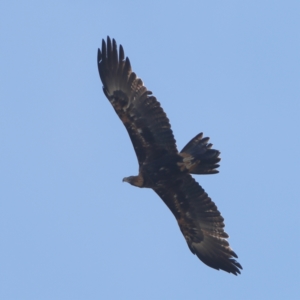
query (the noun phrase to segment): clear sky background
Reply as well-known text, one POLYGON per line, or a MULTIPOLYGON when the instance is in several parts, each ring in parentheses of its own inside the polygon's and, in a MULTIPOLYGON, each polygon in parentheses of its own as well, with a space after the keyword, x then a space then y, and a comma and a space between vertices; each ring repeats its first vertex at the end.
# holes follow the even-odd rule
POLYGON ((0 293, 0 299, 270 299, 300 299, 299 185, 300 113, 300 1, 111 1, 2 1, 0 5, 0 293), (209 268, 190 252, 172 214, 153 191, 135 188, 121 181, 124 176, 136 175, 139 168, 128 134, 103 93, 96 62, 97 49, 108 34, 123 45, 135 71, 161 103, 169 118, 180 150, 196 133, 203 132, 221 152, 220 174, 195 177, 217 205, 224 217, 230 243, 244 269, 239 277, 209 268))

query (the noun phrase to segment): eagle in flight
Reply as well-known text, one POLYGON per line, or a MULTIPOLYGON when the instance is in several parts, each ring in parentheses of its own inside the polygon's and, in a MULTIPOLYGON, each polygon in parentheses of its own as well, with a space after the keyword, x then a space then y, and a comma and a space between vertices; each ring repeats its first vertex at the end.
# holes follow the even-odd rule
POLYGON ((195 181, 191 174, 213 174, 218 173, 219 151, 211 149, 212 144, 208 143, 209 139, 201 133, 196 136, 179 152, 178 151, 168 118, 157 100, 132 70, 129 58, 125 57, 123 48, 120 44, 119 51, 115 40, 107 37, 107 42, 102 39, 102 50, 98 49, 97 63, 100 77, 103 84, 103 91, 127 130, 137 156, 139 167, 139 175, 126 177, 122 180, 138 187, 152 188, 164 202, 174 215, 190 250, 204 263, 210 267, 237 275, 243 267, 234 259, 238 257, 225 240, 229 237, 224 230, 224 220, 215 204, 200 185, 195 181))

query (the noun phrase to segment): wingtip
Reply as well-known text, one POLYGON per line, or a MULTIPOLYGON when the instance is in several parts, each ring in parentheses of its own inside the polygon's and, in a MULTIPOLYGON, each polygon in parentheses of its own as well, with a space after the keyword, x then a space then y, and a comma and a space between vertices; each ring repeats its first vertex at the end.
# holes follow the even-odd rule
POLYGON ((122 45, 120 45, 119 48, 119 61, 124 61, 125 55, 124 50, 122 45))
POLYGON ((102 39, 102 49, 101 47, 102 51, 102 57, 106 57, 106 43, 104 39, 102 39))
MULTIPOLYGON (((119 61, 125 61, 125 53, 122 45, 119 45, 119 51, 117 51, 117 43, 115 39, 113 38, 111 39, 108 35, 105 41, 105 39, 102 39, 102 45, 101 49, 102 50, 98 49, 98 57, 101 55, 101 58, 106 57, 107 53, 109 53, 112 49, 115 53, 119 53, 119 61), (100 55, 99 54, 100 52, 100 55)), ((129 64, 130 66, 130 61, 129 64)), ((99 59, 98 60, 99 62, 99 59)))
POLYGON ((125 65, 124 69, 126 69, 128 74, 128 72, 131 72, 132 68, 131 70, 131 65, 130 61, 128 57, 126 57, 125 61, 125 65))
POLYGON ((212 268, 218 270, 222 270, 228 273, 231 273, 235 275, 241 274, 242 267, 240 263, 234 259, 237 258, 236 253, 229 248, 221 249, 220 253, 220 248, 216 251, 208 245, 204 245, 200 243, 187 243, 192 253, 196 255, 203 263, 212 268))
POLYGON ((98 48, 97 55, 97 63, 99 64, 102 59, 102 54, 100 48, 98 48))
POLYGON ((239 274, 241 274, 241 270, 243 270, 243 269, 240 263, 235 260, 236 259, 231 259, 231 261, 232 265, 231 263, 232 268, 229 272, 237 276, 239 274))

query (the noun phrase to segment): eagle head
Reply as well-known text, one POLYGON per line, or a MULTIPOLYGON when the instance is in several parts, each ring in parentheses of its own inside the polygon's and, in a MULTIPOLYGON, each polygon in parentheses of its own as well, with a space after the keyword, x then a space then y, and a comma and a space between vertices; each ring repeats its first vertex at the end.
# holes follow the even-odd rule
POLYGON ((122 181, 125 182, 127 182, 134 186, 141 187, 143 187, 144 180, 143 180, 142 176, 138 175, 139 176, 134 176, 124 177, 122 181))

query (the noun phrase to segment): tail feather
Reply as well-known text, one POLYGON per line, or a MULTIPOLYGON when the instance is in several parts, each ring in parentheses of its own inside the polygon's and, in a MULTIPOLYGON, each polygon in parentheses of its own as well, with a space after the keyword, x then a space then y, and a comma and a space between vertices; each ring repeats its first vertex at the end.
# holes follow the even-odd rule
POLYGON ((196 136, 181 150, 180 155, 182 156, 187 168, 191 174, 214 174, 220 172, 215 169, 219 167, 218 162, 222 159, 218 156, 220 155, 220 151, 213 149, 211 149, 212 145, 211 143, 208 143, 209 139, 208 137, 203 138, 203 133, 201 133, 196 136))

